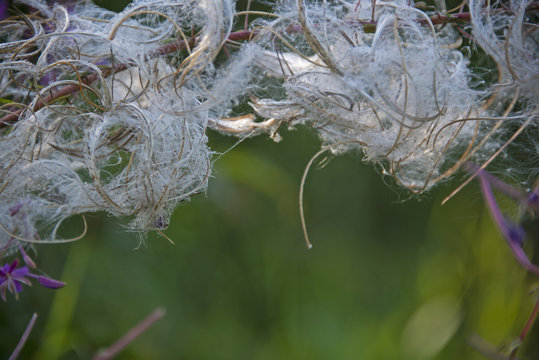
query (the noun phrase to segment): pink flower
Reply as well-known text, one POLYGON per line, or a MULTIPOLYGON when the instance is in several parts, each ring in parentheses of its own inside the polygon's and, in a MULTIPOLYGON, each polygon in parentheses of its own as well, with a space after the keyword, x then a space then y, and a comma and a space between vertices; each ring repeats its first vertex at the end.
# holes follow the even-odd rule
POLYGON ((27 266, 17 268, 19 260, 15 259, 11 264, 4 264, 0 269, 0 295, 3 300, 6 301, 6 291, 8 291, 14 295, 16 299, 18 299, 18 295, 23 289, 23 284, 31 286, 31 282, 29 278, 36 278, 41 285, 49 288, 56 289, 63 287, 66 283, 47 277, 31 273, 27 266))

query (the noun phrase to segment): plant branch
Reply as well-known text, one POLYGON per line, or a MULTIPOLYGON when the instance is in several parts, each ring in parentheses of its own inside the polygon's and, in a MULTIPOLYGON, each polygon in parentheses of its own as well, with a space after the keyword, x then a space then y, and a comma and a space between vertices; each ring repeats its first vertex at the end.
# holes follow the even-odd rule
POLYGON ((36 321, 37 317, 37 313, 34 313, 31 318, 19 342, 11 355, 10 354, 9 360, 16 360, 19 355, 19 354, 28 338, 31 331, 36 321))
MULTIPOLYGON (((58 99, 77 92, 81 90, 84 85, 89 85, 99 78, 99 73, 94 73, 84 77, 82 77, 79 84, 69 85, 65 86, 58 90, 53 91, 46 96, 37 101, 35 105, 31 111, 37 111, 58 99)), ((199 39, 194 39, 187 42, 184 40, 177 40, 161 47, 150 56, 155 56, 164 54, 168 54, 186 49, 188 46, 193 47, 199 39)), ((10 125, 16 122, 25 109, 20 109, 0 118, 0 128, 6 126, 10 125)), ((247 40, 255 34, 251 31, 246 30, 242 31, 234 32, 228 36, 228 40, 235 41, 247 40)), ((123 64, 117 64, 112 71, 112 69, 104 69, 101 76, 107 77, 114 73, 127 69, 127 65, 123 64)))
POLYGON ((530 316, 527 321, 520 335, 519 336, 519 346, 518 346, 512 351, 510 356, 510 360, 516 360, 517 358, 517 353, 520 346, 524 340, 531 329, 539 313, 539 298, 538 298, 530 316))
POLYGON ((162 318, 165 314, 165 310, 160 307, 156 309, 142 321, 135 326, 131 329, 120 339, 115 343, 105 349, 100 351, 96 356, 94 356, 93 360, 106 360, 111 359, 123 350, 139 336, 146 331, 158 320, 162 318))
MULTIPOLYGON (((84 85, 89 85, 98 79, 99 74, 95 73, 82 78, 79 84, 66 86, 56 91, 51 92, 50 94, 37 101, 35 105, 31 111, 37 111, 46 106, 50 103, 60 98, 80 91, 84 85)), ((438 14, 430 16, 430 20, 433 25, 439 25, 463 21, 470 21, 471 17, 471 13, 467 12, 460 12, 455 14, 438 14)), ((151 56, 167 54, 186 49, 188 46, 193 47, 199 40, 195 38, 187 41, 183 40, 177 40, 161 47, 157 50, 151 56)), ((230 33, 228 37, 228 41, 242 41, 251 39, 256 33, 256 31, 244 30, 230 33)), ((25 109, 20 109, 0 118, 0 128, 10 125, 16 122, 25 109)), ((127 65, 123 64, 119 64, 112 69, 107 69, 102 72, 103 77, 109 77, 113 72, 118 72, 126 69, 127 65)), ((366 27, 366 31, 374 31, 376 27, 376 22, 366 21, 361 24, 366 27)), ((539 1, 534 1, 528 5, 528 11, 535 11, 539 10, 539 1)), ((303 31, 301 26, 297 26, 291 30, 299 32, 303 31)), ((499 11, 508 11, 504 9, 499 11)))

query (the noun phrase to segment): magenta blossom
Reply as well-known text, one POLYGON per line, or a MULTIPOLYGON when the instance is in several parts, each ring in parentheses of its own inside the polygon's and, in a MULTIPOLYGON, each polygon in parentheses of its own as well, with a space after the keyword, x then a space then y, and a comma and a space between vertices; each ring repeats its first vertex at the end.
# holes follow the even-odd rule
POLYGON ((10 264, 4 264, 0 269, 0 295, 3 300, 6 301, 6 290, 13 294, 17 300, 18 299, 18 295, 23 289, 23 284, 31 286, 31 282, 29 278, 36 278, 41 285, 49 288, 56 289, 63 287, 66 283, 43 276, 31 273, 27 266, 18 267, 18 259, 16 259, 10 264))

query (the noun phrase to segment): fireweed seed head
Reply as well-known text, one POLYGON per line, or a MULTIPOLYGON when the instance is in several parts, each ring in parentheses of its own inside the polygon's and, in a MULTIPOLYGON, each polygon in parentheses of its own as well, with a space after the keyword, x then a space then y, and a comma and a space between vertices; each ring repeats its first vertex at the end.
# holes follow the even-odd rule
POLYGON ((227 73, 213 63, 232 27, 234 1, 135 1, 119 14, 99 8, 88 1, 78 2, 68 8, 56 5, 50 9, 44 1, 21 1, 39 11, 36 16, 1 24, 0 31, 4 41, 0 55, 0 83, 2 94, 10 102, 0 108, 0 117, 7 118, 11 126, 0 131, 0 244, 8 244, 13 238, 23 241, 56 241, 61 223, 73 215, 101 211, 117 216, 133 216, 130 228, 142 231, 165 228, 174 206, 205 190, 211 171, 211 152, 207 145, 206 129, 209 119, 227 112, 227 91, 237 92, 227 73))
POLYGON ((519 0, 507 4, 500 2, 486 3, 475 1, 469 2, 470 14, 470 25, 465 29, 473 35, 473 43, 477 58, 487 58, 497 65, 491 72, 496 75, 497 80, 485 78, 483 87, 490 95, 488 103, 491 116, 496 117, 497 123, 493 126, 492 137, 497 139, 498 144, 504 144, 494 153, 501 155, 501 166, 496 164, 489 169, 511 182, 515 181, 528 190, 532 189, 539 173, 537 166, 539 159, 539 148, 537 140, 539 136, 539 88, 537 84, 539 80, 539 35, 537 31, 537 4, 531 1, 519 0), (510 118, 512 121, 499 121, 510 118))
POLYGON ((511 96, 515 89, 519 89, 521 97, 531 102, 537 112, 537 100, 539 96, 539 88, 536 84, 539 80, 539 47, 538 43, 539 37, 536 30, 530 30, 530 26, 536 26, 537 16, 531 7, 538 6, 531 1, 525 0, 511 1, 508 7, 495 3, 495 6, 488 6, 483 1, 471 0, 469 4, 471 17, 471 30, 474 36, 474 40, 479 47, 497 63, 501 79, 496 85, 501 93, 510 93, 505 96, 511 96))
MULTIPOLYGON (((381 164, 385 173, 393 176, 399 184, 414 192, 421 192, 454 173, 463 162, 471 157, 488 158, 499 145, 497 128, 493 130, 493 118, 497 115, 482 108, 490 93, 473 86, 474 78, 467 59, 459 49, 461 42, 458 33, 449 26, 435 27, 427 14, 404 2, 377 2, 374 12, 369 2, 347 1, 336 4, 302 1, 284 1, 276 7, 277 18, 260 24, 261 29, 255 41, 261 47, 257 64, 271 76, 279 75, 283 78, 286 98, 278 101, 266 98, 253 100, 253 107, 259 115, 292 125, 303 124, 315 128, 324 143, 337 153, 357 148, 363 152, 366 160, 381 164)), ((514 120, 519 121, 526 117, 518 115, 514 120)))

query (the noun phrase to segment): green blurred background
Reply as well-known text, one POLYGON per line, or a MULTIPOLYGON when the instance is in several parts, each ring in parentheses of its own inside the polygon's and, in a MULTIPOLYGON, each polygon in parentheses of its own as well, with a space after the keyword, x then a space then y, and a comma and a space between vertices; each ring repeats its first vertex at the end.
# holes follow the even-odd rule
MULTIPOLYGON (((37 286, 24 290, 19 300, 0 305, 0 357, 7 358, 19 339, 33 312, 40 314, 20 359, 87 359, 116 340, 158 306, 166 308, 167 315, 120 354, 120 359, 485 359, 469 343, 479 343, 478 336, 497 347, 507 349, 518 336, 533 307, 535 296, 528 292, 538 281, 525 273, 516 262, 489 217, 476 182, 471 184, 443 207, 440 201, 454 188, 455 183, 442 186, 419 199, 409 199, 407 193, 394 191, 371 165, 363 164, 358 153, 331 159, 324 168, 312 169, 305 188, 305 212, 313 249, 307 251, 302 234, 297 203, 300 178, 309 159, 321 147, 313 132, 303 129, 283 132, 284 139, 279 145, 264 137, 246 140, 217 161, 206 196, 201 195, 177 208, 166 234, 175 241, 175 245, 153 233, 142 242, 137 234, 126 232, 120 220, 97 215, 89 216, 90 231, 84 239, 72 244, 41 246, 36 261, 51 275, 69 283, 65 289, 54 291, 37 286)), ((210 144, 215 151, 227 151, 236 140, 211 133, 210 144)), ((539 359, 533 339, 526 344, 527 359, 539 359)))

